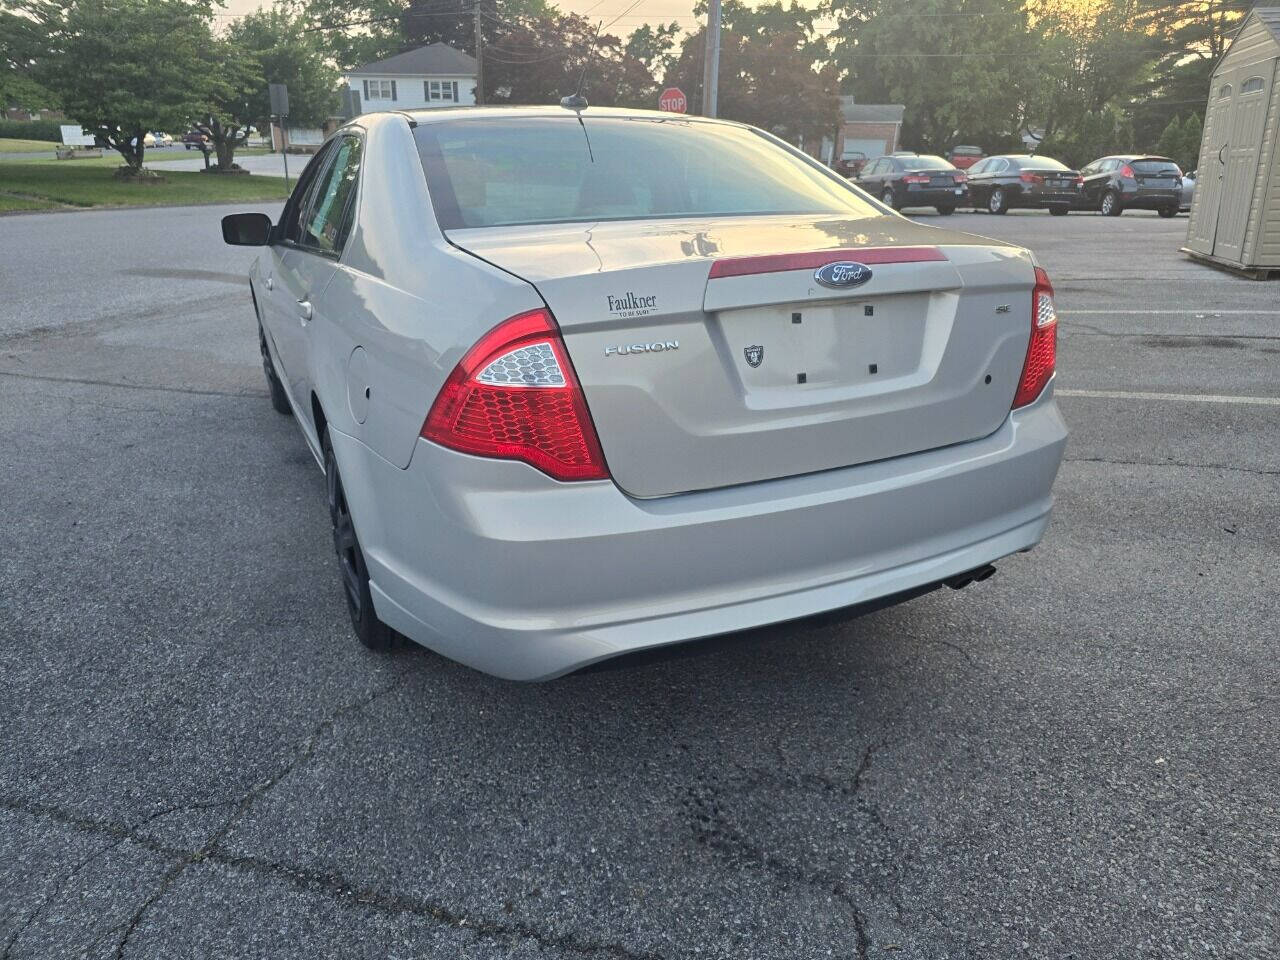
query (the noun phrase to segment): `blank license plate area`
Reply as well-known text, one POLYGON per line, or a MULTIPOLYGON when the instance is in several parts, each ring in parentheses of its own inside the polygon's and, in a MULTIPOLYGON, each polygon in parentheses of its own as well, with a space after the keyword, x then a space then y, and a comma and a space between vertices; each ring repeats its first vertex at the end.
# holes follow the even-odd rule
POLYGON ((747 393, 777 389, 810 390, 834 387, 864 387, 872 394, 895 379, 915 374, 920 367, 929 305, 929 294, 906 294, 823 304, 809 303, 733 309, 719 313, 719 322, 733 364, 747 393))

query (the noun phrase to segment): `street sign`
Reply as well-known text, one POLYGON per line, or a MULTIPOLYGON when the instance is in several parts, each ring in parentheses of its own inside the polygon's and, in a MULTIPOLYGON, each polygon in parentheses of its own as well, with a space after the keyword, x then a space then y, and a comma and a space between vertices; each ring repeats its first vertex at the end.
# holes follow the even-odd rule
POLYGON ((677 113, 686 113, 688 104, 687 99, 683 91, 676 86, 664 89, 659 98, 659 110, 677 113))
POLYGON ((289 114, 289 106, 287 85, 271 83, 269 87, 269 93, 270 109, 273 116, 284 117, 289 114))

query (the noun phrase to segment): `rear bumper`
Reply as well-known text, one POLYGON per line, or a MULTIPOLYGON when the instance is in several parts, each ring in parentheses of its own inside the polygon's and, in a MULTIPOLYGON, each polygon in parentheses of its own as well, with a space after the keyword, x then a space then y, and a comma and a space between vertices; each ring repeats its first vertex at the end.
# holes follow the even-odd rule
POLYGON ((1013 204, 1014 206, 1033 207, 1043 207, 1067 205, 1074 206, 1080 202, 1082 196, 1077 190, 1068 192, 1050 192, 1022 193, 1013 204))
POLYGON ((370 569, 375 607, 385 623, 423 644, 475 668, 510 679, 544 680, 621 653, 778 622, 874 600, 931 583, 1036 545, 1046 526, 1052 502, 1051 487, 1065 447, 1066 430, 1049 388, 1036 403, 1011 415, 995 433, 981 440, 907 457, 799 477, 651 500, 631 500, 610 482, 561 484, 522 464, 477 459, 421 441, 406 471, 382 460, 353 438, 332 437, 370 569))
POLYGON ((901 206, 934 206, 939 204, 953 206, 961 205, 967 201, 967 190, 963 187, 909 187, 899 192, 901 206))
POLYGON ((1140 189, 1135 191, 1121 193, 1122 203, 1125 207, 1133 209, 1158 209, 1181 203, 1181 189, 1140 189))

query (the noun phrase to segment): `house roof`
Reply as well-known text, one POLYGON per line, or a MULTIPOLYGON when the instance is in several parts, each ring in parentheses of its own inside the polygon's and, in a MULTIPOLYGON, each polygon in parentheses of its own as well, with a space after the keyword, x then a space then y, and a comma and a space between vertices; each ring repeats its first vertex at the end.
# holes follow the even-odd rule
POLYGON ((898 104, 859 104, 854 102, 854 98, 850 96, 841 96, 840 101, 840 109, 843 121, 847 123, 901 123, 905 112, 905 106, 898 104))
POLYGON ((1258 18, 1263 25, 1269 30, 1273 37, 1280 41, 1280 7, 1255 7, 1252 11, 1258 18))
POLYGON ((377 75, 414 76, 449 75, 474 75, 476 71, 476 60, 471 56, 443 42, 437 42, 392 56, 386 59, 366 64, 349 71, 348 76, 377 75))

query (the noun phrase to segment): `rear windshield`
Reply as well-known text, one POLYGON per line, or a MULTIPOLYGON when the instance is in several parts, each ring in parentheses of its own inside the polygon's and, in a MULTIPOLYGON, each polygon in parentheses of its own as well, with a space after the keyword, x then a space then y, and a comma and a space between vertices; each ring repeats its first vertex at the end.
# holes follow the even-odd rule
POLYGON ((1136 173, 1147 175, 1154 174, 1167 174, 1173 176, 1180 175, 1180 168, 1173 161, 1161 159, 1142 159, 1133 161, 1130 164, 1136 173))
POLYGON ((904 171, 926 170, 945 170, 954 169, 952 165, 941 157, 928 155, 911 158, 903 158, 902 162, 904 171))
POLYGON ((1061 162, 1051 158, 1046 157, 1032 156, 1034 157, 1017 158, 1016 163, 1020 168, 1032 170, 1041 170, 1045 169, 1054 170, 1066 170, 1070 169, 1061 162))
POLYGON ((880 213, 844 182, 746 128, 687 120, 584 117, 581 126, 575 114, 562 117, 462 119, 418 124, 415 133, 432 201, 442 229, 650 218, 794 214, 875 215, 880 213))

